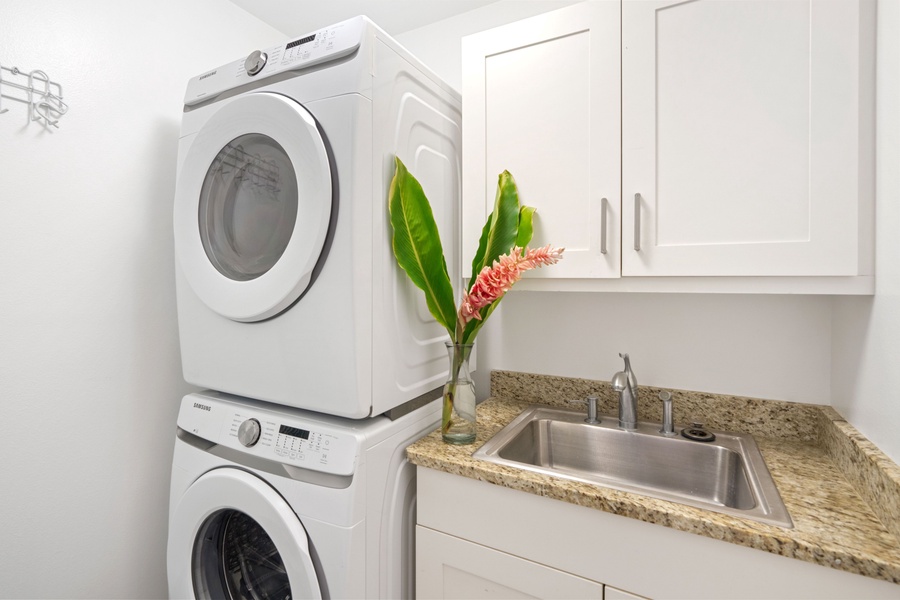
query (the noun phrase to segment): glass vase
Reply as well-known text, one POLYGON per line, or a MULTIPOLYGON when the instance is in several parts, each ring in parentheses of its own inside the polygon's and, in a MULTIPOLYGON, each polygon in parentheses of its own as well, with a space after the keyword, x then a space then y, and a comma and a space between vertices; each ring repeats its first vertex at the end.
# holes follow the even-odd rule
POLYGON ((445 443, 461 445, 474 443, 476 436, 476 399, 474 385, 470 377, 469 362, 473 344, 457 344, 450 342, 445 342, 449 354, 450 368, 448 379, 443 388, 442 437, 445 443))

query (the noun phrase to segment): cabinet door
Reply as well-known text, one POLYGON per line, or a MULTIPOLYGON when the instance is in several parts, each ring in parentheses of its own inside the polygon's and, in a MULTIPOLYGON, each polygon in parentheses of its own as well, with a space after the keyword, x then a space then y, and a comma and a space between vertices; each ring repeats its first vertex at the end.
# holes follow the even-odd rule
POLYGON ((442 598, 463 600, 470 599, 512 599, 557 598, 562 599, 581 598, 603 600, 603 585, 571 574, 423 527, 418 526, 416 537, 416 596, 421 599, 442 598))
POLYGON ((523 204, 536 207, 534 246, 549 244, 566 247, 565 259, 552 268, 532 271, 527 276, 541 278, 618 277, 620 269, 620 5, 618 0, 601 0, 569 7, 463 38, 462 51, 464 120, 463 125, 464 206, 463 223, 463 265, 469 271, 486 217, 493 210, 499 173, 507 169, 515 177, 523 204))
POLYGON ((623 258, 623 275, 858 275, 862 196, 868 193, 859 169, 867 169, 865 110, 860 109, 866 36, 865 11, 857 0, 624 0, 622 12, 623 258))

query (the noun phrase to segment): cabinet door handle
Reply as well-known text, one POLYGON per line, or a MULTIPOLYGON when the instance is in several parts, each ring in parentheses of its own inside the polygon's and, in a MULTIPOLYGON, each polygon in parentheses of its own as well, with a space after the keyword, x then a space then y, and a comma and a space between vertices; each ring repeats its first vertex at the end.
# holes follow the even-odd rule
POLYGON ((607 198, 601 198, 601 229, 600 250, 601 254, 607 254, 607 224, 608 202, 607 198))
POLYGON ((639 251, 641 250, 641 225, 640 227, 641 219, 641 198, 640 193, 636 193, 634 197, 634 250, 639 251))

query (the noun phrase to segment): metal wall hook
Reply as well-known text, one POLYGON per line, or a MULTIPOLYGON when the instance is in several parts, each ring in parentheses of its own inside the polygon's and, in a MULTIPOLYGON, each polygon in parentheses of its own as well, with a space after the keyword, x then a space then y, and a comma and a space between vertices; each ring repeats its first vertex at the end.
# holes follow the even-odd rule
POLYGON ((33 114, 31 120, 38 121, 42 119, 48 124, 54 127, 58 128, 58 119, 53 120, 51 113, 54 109, 50 104, 44 101, 33 103, 31 109, 33 114))
MULTIPOLYGON (((49 109, 63 116, 68 110, 68 106, 62 99, 63 94, 61 85, 56 83, 47 81, 46 89, 42 95, 43 99, 42 102, 46 104, 49 109), (49 83, 53 83, 57 88, 59 93, 55 95, 49 88, 49 83)), ((41 70, 39 73, 44 74, 41 70)))
MULTIPOLYGON (((61 85, 50 80, 49 76, 44 71, 37 69, 31 71, 26 75, 17 67, 6 67, 0 64, 0 98, 26 103, 29 105, 29 121, 41 121, 45 126, 50 125, 58 128, 59 118, 67 112, 70 107, 62 100, 63 94, 61 85), (2 96, 3 87, 14 88, 25 92, 24 98, 8 95, 2 96), (27 76, 27 84, 18 83, 13 79, 18 76, 27 76), (13 78, 3 78, 3 71, 9 72, 13 78)), ((9 109, 0 107, 0 114, 8 112, 9 109)))
POLYGON ((38 78, 45 83, 44 84, 45 89, 44 93, 47 94, 49 93, 49 84, 50 80, 46 73, 38 69, 36 69, 29 72, 28 77, 28 86, 34 88, 34 81, 37 75, 41 75, 42 79, 38 78))
POLYGON ((50 93, 49 85, 50 81, 46 73, 40 70, 31 70, 28 75, 28 79, 30 111, 30 119, 33 121, 39 121, 42 119, 48 124, 58 128, 57 121, 52 120, 47 111, 50 107, 44 100, 50 93), (36 79, 43 82, 44 89, 41 93, 36 89, 35 84, 36 79), (35 92, 38 92, 39 96, 38 100, 34 100, 35 92))
POLYGON ((29 73, 28 79, 29 81, 29 87, 33 90, 30 92, 31 108, 31 120, 36 121, 44 120, 46 124, 58 128, 58 118, 54 119, 52 113, 55 112, 61 115, 67 110, 67 105, 63 111, 58 109, 63 107, 56 103, 57 101, 61 102, 61 97, 62 93, 61 86, 59 86, 60 95, 58 96, 52 93, 50 89, 50 80, 48 75, 41 70, 34 70, 29 73), (34 93, 38 91, 35 86, 35 80, 44 82, 43 89, 37 101, 33 99, 34 93))
POLYGON ((61 95, 59 96, 55 95, 51 93, 45 98, 48 100, 52 110, 63 116, 67 112, 69 107, 62 99, 61 95))

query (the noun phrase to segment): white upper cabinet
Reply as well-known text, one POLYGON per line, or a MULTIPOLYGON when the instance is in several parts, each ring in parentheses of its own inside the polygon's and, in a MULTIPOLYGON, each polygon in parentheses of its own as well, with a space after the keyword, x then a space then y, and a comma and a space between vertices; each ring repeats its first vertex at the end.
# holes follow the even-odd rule
POLYGON ((469 270, 486 217, 493 210, 499 173, 507 169, 517 181, 521 203, 537 208, 533 246, 566 246, 565 259, 551 268, 533 271, 533 276, 554 278, 617 277, 620 270, 620 48, 620 5, 618 0, 604 0, 576 5, 462 39, 464 112, 463 147, 464 199, 463 262, 469 270))
POLYGON ((463 78, 464 252, 474 252, 486 214, 492 209, 498 173, 506 168, 517 178, 523 203, 537 207, 535 246, 549 243, 566 247, 565 259, 552 268, 539 270, 520 288, 541 289, 827 293, 872 293, 874 289, 874 2, 868 0, 611 0, 584 3, 463 38, 463 78))
POLYGON ((860 162, 863 140, 860 119, 873 113, 860 110, 861 30, 859 3, 845 0, 736 0, 662 1, 624 1, 622 26, 623 100, 622 124, 624 253, 622 270, 625 275, 708 275, 847 276, 860 274, 860 244, 861 210, 861 170, 873 168, 870 162, 860 162))

